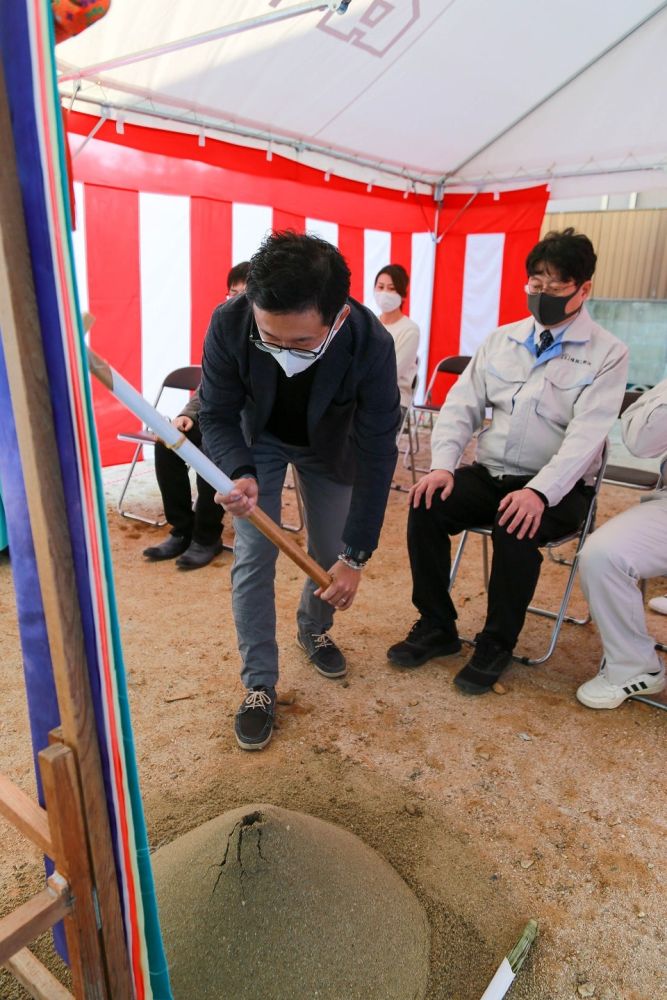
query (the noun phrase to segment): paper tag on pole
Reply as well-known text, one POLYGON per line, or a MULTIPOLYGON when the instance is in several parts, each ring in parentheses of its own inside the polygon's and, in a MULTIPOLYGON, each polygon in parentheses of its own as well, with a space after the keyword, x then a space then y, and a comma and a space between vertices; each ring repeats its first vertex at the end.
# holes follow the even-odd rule
POLYGON ((516 977, 508 961, 505 957, 502 962, 489 985, 482 996, 480 1000, 502 1000, 516 977))

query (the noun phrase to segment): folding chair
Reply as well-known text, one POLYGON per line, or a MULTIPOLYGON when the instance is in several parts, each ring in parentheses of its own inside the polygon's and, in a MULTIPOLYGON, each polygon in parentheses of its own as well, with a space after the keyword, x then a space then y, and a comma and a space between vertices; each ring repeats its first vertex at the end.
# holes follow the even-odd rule
MULTIPOLYGON (((397 433, 396 439, 396 443, 399 455, 404 455, 403 465, 407 468, 407 456, 410 455, 410 466, 414 465, 414 456, 417 450, 414 439, 414 429, 410 417, 410 411, 414 401, 418 384, 418 375, 415 375, 411 385, 411 402, 406 408, 397 433), (403 446, 403 436, 405 432, 407 435, 407 445, 403 446)), ((408 488, 392 480, 391 489, 401 492, 409 492, 408 488)), ((412 477, 414 482, 414 472, 412 477)))
MULTIPOLYGON (((601 464, 592 487, 586 514, 582 524, 578 530, 546 543, 544 547, 550 556, 553 550, 576 540, 576 549, 572 560, 556 559, 552 560, 570 568, 560 605, 557 611, 549 610, 530 605, 527 611, 554 620, 554 625, 546 652, 541 657, 515 656, 516 661, 529 665, 538 665, 547 661, 553 653, 564 621, 577 625, 587 625, 591 620, 588 612, 584 618, 577 618, 567 615, 567 608, 576 577, 580 552, 589 534, 594 528, 598 497, 604 474, 607 455, 606 444, 601 459, 601 464)), ((449 590, 452 591, 469 534, 480 534, 483 539, 483 567, 485 588, 488 592, 489 574, 488 539, 492 533, 492 526, 483 526, 464 530, 451 568, 449 590)))
MULTIPOLYGON (((143 522, 157 527, 162 526, 167 522, 163 519, 155 520, 133 512, 123 508, 123 503, 129 484, 137 463, 141 449, 146 444, 155 444, 156 437, 145 428, 136 432, 122 432, 117 435, 119 440, 128 441, 137 445, 117 503, 117 511, 121 516, 143 522)), ((186 390, 192 392, 198 388, 201 380, 201 366, 194 365, 178 368, 169 373, 163 381, 153 404, 156 408, 164 390, 168 388, 186 390)))
POLYGON ((425 416, 431 418, 439 413, 440 406, 433 403, 435 385, 440 375, 451 375, 460 376, 471 360, 471 356, 449 356, 442 359, 434 369, 426 389, 424 403, 416 404, 413 399, 408 409, 403 423, 408 432, 408 448, 404 457, 404 466, 410 469, 413 483, 416 483, 416 473, 430 471, 426 469, 420 469, 415 466, 415 456, 419 449, 419 442, 418 429, 425 416))

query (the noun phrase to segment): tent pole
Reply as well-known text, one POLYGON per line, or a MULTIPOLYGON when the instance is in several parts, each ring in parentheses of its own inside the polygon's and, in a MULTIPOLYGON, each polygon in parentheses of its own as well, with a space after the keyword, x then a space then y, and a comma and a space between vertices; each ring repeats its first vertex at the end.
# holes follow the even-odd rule
POLYGON ((0 325, 30 519, 64 742, 74 750, 79 766, 81 790, 89 835, 94 880, 100 909, 102 938, 110 996, 132 998, 133 992, 98 745, 64 495, 30 258, 3 69, 0 63, 0 147, 4 151, 0 161, 0 325))
POLYGON ((260 15, 246 20, 226 25, 195 35, 123 55, 85 67, 75 72, 65 72, 59 77, 59 81, 75 80, 98 76, 103 71, 126 66, 167 54, 193 47, 273 23, 284 21, 303 14, 330 8, 326 0, 308 0, 295 6, 260 15))
MULTIPOLYGON (((407 169, 367 158, 344 153, 333 148, 316 144, 297 138, 240 125, 206 121, 200 118, 194 108, 189 115, 171 113, 153 108, 134 107, 73 93, 72 94, 60 92, 61 99, 70 101, 73 97, 77 103, 90 104, 98 109, 103 121, 110 120, 109 113, 115 111, 123 113, 125 124, 132 124, 129 120, 129 116, 134 115, 187 125, 193 129, 192 135, 200 134, 202 129, 206 132, 218 132, 224 135, 234 135, 289 148, 297 152, 310 152, 330 159, 348 163, 388 176, 400 178, 403 183, 409 180, 415 187, 412 192, 416 195, 423 193, 416 190, 416 185, 420 184, 432 189, 434 184, 433 179, 407 169)), ((163 100, 159 95, 153 95, 152 99, 163 100)))

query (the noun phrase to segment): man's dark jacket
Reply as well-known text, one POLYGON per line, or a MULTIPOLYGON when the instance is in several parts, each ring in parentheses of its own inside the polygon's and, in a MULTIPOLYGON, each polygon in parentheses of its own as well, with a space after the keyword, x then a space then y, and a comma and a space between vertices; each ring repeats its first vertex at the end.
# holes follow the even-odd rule
MULTIPOLYGON (((397 456, 396 437, 400 416, 394 340, 369 310, 350 298, 350 314, 316 365, 308 407, 308 437, 311 449, 324 461, 334 480, 353 485, 351 504, 343 536, 346 545, 371 552, 377 545, 397 456)), ((254 326, 253 311, 244 294, 215 309, 204 343, 200 422, 205 450, 215 464, 233 478, 236 471, 254 466, 252 446, 266 426, 275 400, 278 366, 272 355, 257 349, 249 338, 254 326)))

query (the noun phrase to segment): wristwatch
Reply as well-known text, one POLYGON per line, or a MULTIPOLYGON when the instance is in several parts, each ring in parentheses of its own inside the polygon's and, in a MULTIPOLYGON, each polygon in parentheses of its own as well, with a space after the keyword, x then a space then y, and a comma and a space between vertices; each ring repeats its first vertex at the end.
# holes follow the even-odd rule
POLYGON ((344 563, 354 569, 362 569, 370 558, 372 554, 371 551, 356 549, 346 544, 343 549, 338 558, 344 563))

